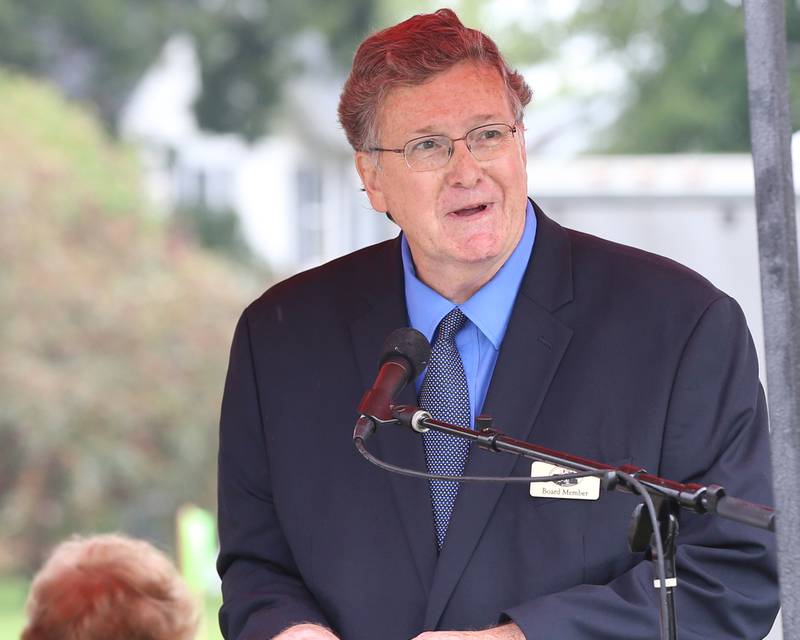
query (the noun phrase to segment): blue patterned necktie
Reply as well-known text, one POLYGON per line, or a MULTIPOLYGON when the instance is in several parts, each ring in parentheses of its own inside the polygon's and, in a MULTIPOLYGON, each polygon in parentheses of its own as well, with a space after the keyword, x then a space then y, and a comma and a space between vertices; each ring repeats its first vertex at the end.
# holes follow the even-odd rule
MULTIPOLYGON (((470 412, 469 391, 462 361, 455 343, 455 336, 463 327, 468 318, 456 307, 441 320, 432 349, 429 366, 419 396, 419 407, 430 412, 435 419, 470 428, 470 412)), ((460 437, 429 430, 423 434, 424 445, 429 474, 463 475, 470 442, 460 437)), ((443 545, 460 484, 454 481, 430 480, 430 488, 438 547, 443 545)))

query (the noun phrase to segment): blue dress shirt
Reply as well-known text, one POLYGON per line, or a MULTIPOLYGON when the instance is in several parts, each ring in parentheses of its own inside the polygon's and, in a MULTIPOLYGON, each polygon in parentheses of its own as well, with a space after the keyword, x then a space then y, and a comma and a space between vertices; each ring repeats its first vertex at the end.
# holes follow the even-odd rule
MULTIPOLYGON (((523 233, 515 249, 493 278, 462 304, 456 305, 429 287, 417 277, 410 250, 404 233, 401 240, 404 274, 406 303, 411 326, 423 333, 431 343, 440 320, 456 306, 467 316, 468 322, 455 338, 463 364, 470 394, 471 425, 482 408, 500 349, 521 281, 532 253, 536 232, 536 218, 530 202, 528 202, 523 233)), ((416 383, 418 394, 424 377, 418 376, 416 383)))

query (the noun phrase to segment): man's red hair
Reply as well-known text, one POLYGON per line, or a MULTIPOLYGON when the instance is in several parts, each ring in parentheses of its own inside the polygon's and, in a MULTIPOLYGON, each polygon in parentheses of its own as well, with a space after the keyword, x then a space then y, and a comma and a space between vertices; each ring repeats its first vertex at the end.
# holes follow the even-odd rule
POLYGON ((521 121, 524 107, 531 100, 531 92, 521 75, 510 68, 491 39, 480 31, 466 28, 451 9, 440 9, 434 13, 416 15, 405 21, 371 35, 361 44, 356 53, 351 71, 340 97, 338 115, 349 142, 355 150, 366 150, 378 144, 377 126, 381 106, 386 95, 393 87, 418 85, 462 62, 469 61, 491 67, 499 73, 508 90, 510 104, 516 120, 521 121))

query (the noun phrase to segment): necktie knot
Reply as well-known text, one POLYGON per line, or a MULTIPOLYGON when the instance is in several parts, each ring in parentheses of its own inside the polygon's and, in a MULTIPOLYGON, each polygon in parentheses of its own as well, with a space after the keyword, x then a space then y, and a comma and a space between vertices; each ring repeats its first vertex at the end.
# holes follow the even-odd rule
POLYGON ((437 335, 436 342, 442 340, 450 342, 454 341, 456 335, 465 325, 467 318, 460 309, 457 307, 452 310, 440 321, 437 335))

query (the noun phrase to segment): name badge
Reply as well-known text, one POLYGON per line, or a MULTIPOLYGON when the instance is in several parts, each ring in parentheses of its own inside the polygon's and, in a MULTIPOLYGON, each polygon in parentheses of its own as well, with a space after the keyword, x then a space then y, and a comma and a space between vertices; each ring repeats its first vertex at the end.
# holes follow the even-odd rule
MULTIPOLYGON (((534 497, 580 500, 598 500, 600 492, 600 477, 585 477, 581 478, 568 478, 546 482, 530 482, 530 495, 534 497)), ((531 468, 531 477, 571 474, 577 471, 546 462, 534 461, 531 468)))

